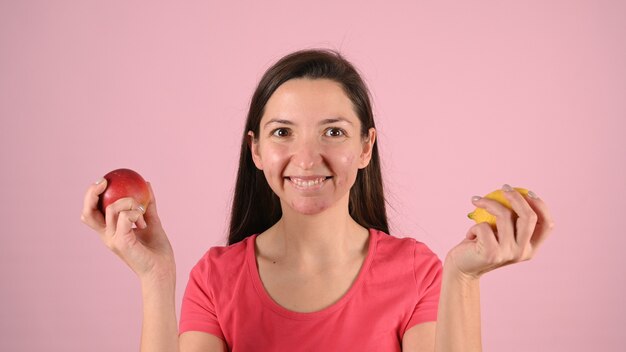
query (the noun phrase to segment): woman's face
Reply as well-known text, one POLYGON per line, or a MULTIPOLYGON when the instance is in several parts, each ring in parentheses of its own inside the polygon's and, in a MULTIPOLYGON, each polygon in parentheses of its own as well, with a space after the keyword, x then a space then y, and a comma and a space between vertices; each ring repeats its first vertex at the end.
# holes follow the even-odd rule
POLYGON ((299 78, 290 80, 278 87, 266 104, 265 111, 260 123, 259 136, 255 136, 251 130, 247 133, 253 138, 251 145, 252 154, 256 167, 263 171, 269 185, 281 200, 282 207, 288 206, 301 214, 316 214, 344 200, 347 207, 350 189, 355 182, 358 169, 367 167, 375 139, 375 130, 371 127, 367 139, 363 139, 360 134, 360 121, 353 109, 352 103, 343 90, 340 84, 332 80, 299 78))

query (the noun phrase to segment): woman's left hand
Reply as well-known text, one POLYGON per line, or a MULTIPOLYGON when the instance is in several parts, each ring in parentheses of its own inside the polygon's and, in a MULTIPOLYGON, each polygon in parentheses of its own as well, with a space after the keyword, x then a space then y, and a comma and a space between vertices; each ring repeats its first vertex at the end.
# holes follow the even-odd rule
POLYGON ((472 279, 477 279, 483 274, 499 267, 531 259, 552 231, 554 227, 554 223, 546 205, 541 199, 525 196, 514 190, 507 191, 507 184, 503 188, 505 197, 509 200, 512 210, 496 201, 484 197, 472 202, 476 207, 483 208, 496 217, 496 231, 486 222, 476 224, 469 229, 464 240, 449 252, 446 259, 459 273, 472 279))

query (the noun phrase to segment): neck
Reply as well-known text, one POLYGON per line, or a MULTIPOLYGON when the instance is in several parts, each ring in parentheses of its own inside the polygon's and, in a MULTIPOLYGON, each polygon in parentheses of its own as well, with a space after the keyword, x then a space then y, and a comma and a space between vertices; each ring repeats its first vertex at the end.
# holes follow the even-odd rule
POLYGON ((283 205, 283 217, 272 227, 274 248, 277 256, 297 267, 306 268, 330 266, 335 266, 351 259, 356 255, 365 255, 369 234, 368 230, 356 223, 348 213, 347 197, 345 203, 339 202, 333 207, 315 215, 308 215, 297 213, 287 206, 283 205))

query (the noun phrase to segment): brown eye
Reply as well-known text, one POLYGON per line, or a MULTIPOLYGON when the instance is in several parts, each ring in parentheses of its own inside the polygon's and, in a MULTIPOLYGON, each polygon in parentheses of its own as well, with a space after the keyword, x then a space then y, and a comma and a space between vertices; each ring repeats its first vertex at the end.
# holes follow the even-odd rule
POLYGON ((338 128, 330 128, 327 130, 325 135, 331 137, 340 137, 345 135, 345 133, 342 129, 338 128))
POLYGON ((289 133, 288 129, 284 128, 276 128, 272 133, 273 136, 281 137, 285 137, 289 135, 289 133))

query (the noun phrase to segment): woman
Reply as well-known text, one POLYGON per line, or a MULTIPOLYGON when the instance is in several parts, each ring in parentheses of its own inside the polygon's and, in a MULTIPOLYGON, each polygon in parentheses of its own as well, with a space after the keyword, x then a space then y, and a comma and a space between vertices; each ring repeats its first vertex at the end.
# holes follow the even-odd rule
POLYGON ((410 238, 399 239, 389 235, 373 117, 367 88, 354 67, 337 53, 327 50, 304 50, 284 57, 266 72, 253 95, 243 137, 238 175, 232 209, 229 246, 211 248, 192 270, 183 301, 180 324, 177 329, 174 298, 175 268, 173 252, 158 218, 154 196, 146 210, 131 198, 120 199, 107 208, 105 218, 97 209, 98 196, 107 186, 103 179, 87 189, 82 220, 99 233, 107 246, 123 259, 140 278, 144 305, 141 351, 481 351, 479 299, 479 279, 484 273, 507 264, 529 259, 554 227, 546 205, 533 194, 526 198, 505 184, 505 195, 512 205, 512 211, 492 200, 475 197, 472 202, 498 217, 495 232, 486 222, 470 227, 465 239, 448 253, 443 265, 427 246, 410 238))

